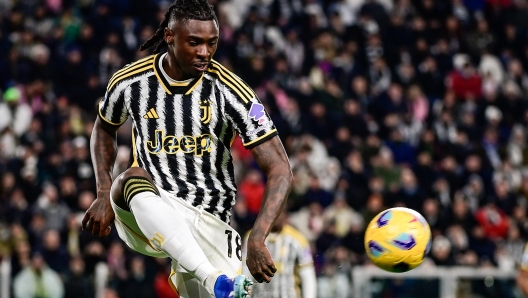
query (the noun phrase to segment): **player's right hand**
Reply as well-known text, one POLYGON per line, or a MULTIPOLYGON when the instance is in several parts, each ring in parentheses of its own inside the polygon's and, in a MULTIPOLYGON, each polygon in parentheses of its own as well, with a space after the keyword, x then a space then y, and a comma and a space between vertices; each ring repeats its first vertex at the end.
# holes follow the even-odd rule
POLYGON ((99 237, 105 237, 110 233, 111 229, 110 225, 114 220, 115 216, 110 202, 110 197, 109 193, 103 194, 99 193, 97 198, 86 212, 84 217, 82 221, 82 230, 91 231, 93 235, 99 235, 99 237))

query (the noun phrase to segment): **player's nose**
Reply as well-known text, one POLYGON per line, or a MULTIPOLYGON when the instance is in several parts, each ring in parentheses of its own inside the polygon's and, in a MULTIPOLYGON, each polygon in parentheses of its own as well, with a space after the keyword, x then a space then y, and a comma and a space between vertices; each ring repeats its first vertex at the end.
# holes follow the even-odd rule
POLYGON ((210 52, 207 46, 206 45, 202 45, 202 46, 197 47, 197 51, 196 52, 197 58, 203 59, 207 59, 210 55, 210 52))

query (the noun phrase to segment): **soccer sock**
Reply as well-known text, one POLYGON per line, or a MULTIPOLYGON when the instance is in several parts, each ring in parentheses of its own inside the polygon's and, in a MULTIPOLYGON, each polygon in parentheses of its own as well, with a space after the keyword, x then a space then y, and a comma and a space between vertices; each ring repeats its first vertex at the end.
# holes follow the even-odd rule
MULTIPOLYGON (((151 182, 142 177, 131 177, 126 180, 124 184, 123 193, 124 197, 132 212, 140 229, 155 247, 162 250, 175 260, 187 271, 199 280, 204 287, 209 276, 217 275, 219 270, 212 266, 205 255, 203 251, 194 238, 181 213, 164 202, 158 194, 151 182)), ((206 283, 210 285, 210 280, 206 283)))

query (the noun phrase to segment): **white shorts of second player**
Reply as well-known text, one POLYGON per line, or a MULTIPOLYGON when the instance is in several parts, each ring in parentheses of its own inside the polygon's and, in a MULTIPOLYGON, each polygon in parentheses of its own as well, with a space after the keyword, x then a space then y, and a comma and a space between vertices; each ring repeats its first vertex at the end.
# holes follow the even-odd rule
MULTIPOLYGON (((194 207, 160 188, 161 199, 167 204, 167 208, 173 208, 176 216, 183 217, 193 236, 209 261, 213 266, 229 276, 234 276, 242 273, 242 262, 241 237, 232 227, 201 208, 194 207)), ((133 214, 119 207, 111 200, 115 216, 115 223, 119 236, 131 249, 148 256, 164 258, 169 256, 151 243, 162 243, 165 239, 160 239, 161 235, 157 235, 151 239, 147 239, 138 226, 133 214)), ((198 297, 196 290, 188 291, 193 287, 200 285, 190 285, 189 280, 198 281, 190 276, 173 258, 172 266, 173 270, 169 279, 171 286, 176 287, 181 297, 198 297)), ((204 287, 199 293, 206 293, 204 287)), ((156 215, 152 214, 153 220, 156 220, 156 215)), ((178 239, 185 244, 185 239, 178 239)))

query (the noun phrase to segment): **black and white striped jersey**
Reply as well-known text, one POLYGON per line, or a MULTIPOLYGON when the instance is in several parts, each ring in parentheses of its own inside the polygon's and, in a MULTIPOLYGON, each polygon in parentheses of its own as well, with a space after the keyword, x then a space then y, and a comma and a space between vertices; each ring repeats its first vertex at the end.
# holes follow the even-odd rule
POLYGON ((133 123, 133 155, 131 159, 131 166, 140 166, 149 172, 157 186, 196 206, 202 206, 207 211, 228 223, 235 201, 236 188, 230 148, 237 132, 239 134, 246 148, 252 148, 275 136, 277 132, 263 105, 252 90, 238 77, 217 62, 213 60, 205 73, 201 77, 182 82, 168 80, 165 76, 160 62, 164 54, 156 54, 128 65, 114 74, 108 84, 106 95, 99 105, 99 117, 112 125, 120 125, 130 117, 133 123))

